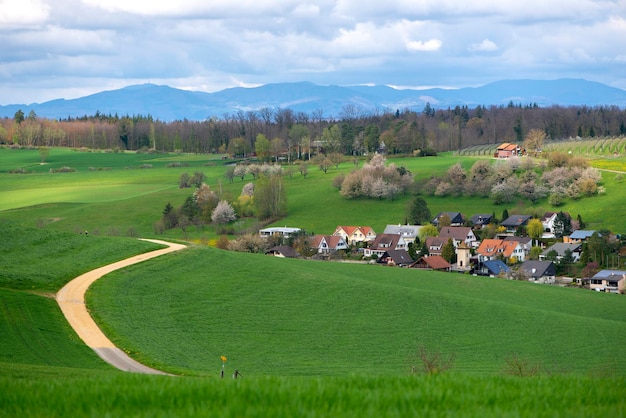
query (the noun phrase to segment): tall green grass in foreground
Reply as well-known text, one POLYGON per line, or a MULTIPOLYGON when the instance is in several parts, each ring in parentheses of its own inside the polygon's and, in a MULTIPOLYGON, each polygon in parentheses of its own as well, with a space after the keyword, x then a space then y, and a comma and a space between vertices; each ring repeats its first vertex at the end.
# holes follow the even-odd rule
POLYGON ((624 390, 626 378, 595 379, 566 376, 547 376, 528 378, 467 376, 456 375, 385 377, 357 376, 337 378, 258 377, 235 380, 119 375, 107 375, 99 377, 74 377, 62 380, 8 379, 0 375, 0 414, 7 416, 34 417, 101 416, 128 416, 139 417, 172 416, 238 417, 249 416, 280 417, 397 417, 420 416, 506 417, 621 417, 626 413, 624 390))

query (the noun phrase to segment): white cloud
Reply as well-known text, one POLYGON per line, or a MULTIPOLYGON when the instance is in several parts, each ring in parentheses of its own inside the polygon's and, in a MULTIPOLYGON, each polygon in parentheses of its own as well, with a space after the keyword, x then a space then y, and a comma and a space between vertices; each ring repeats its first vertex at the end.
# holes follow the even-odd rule
POLYGON ((435 39, 431 39, 427 41, 410 41, 406 43, 406 48, 411 51, 436 51, 440 49, 442 45, 442 41, 435 39))
POLYGON ((498 46, 492 41, 486 38, 481 41, 483 42, 471 44, 469 48, 467 48, 471 51, 482 52, 489 52, 498 50, 498 46))
POLYGON ((377 2, 357 0, 180 0, 0 0, 0 104, 17 101, 19 92, 28 92, 28 99, 19 95, 19 101, 39 101, 52 91, 60 97, 133 83, 153 82, 191 89, 213 91, 227 87, 287 81, 310 81, 322 84, 349 84, 370 83, 403 86, 428 85, 459 87, 482 84, 504 78, 558 78, 564 76, 591 79, 626 88, 622 39, 626 39, 626 1, 565 0, 512 2, 440 0, 398 0, 394 2, 377 2))
POLYGON ((0 0, 0 28, 6 29, 11 28, 16 28, 29 27, 41 24, 45 22, 49 15, 49 6, 38 0, 0 0))

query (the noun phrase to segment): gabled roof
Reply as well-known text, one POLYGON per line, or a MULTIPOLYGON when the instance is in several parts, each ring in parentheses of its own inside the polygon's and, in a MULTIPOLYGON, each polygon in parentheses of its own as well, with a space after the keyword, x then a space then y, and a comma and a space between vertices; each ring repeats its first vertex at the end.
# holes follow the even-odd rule
POLYGON ((526 271, 534 278, 539 278, 545 276, 552 276, 556 274, 556 270, 553 261, 548 261, 528 260, 523 262, 520 268, 526 271))
POLYGON ((449 238, 433 237, 427 237, 425 241, 425 243, 428 249, 429 248, 434 247, 441 248, 447 243, 448 239, 449 238))
POLYGON ((487 257, 495 257, 501 255, 508 258, 512 255, 515 249, 520 243, 517 241, 508 241, 496 239, 484 239, 481 243, 476 252, 481 255, 487 257))
POLYGON ((498 152, 499 151, 514 151, 519 147, 515 144, 507 143, 504 143, 497 147, 498 152))
POLYGON ((457 241, 463 241, 468 238, 468 235, 473 234, 472 229, 468 227, 453 226, 442 227, 439 233, 439 238, 452 238, 457 241))
POLYGON ((527 244, 532 242, 532 238, 528 237, 508 236, 503 238, 503 241, 513 241, 518 242, 521 244, 527 244))
POLYGON ((386 248, 395 249, 399 242, 402 237, 398 234, 378 234, 374 240, 371 245, 371 248, 374 249, 386 248))
POLYGON ((414 263, 409 266, 417 269, 419 265, 426 265, 430 268, 436 270, 443 270, 450 269, 451 265, 442 257, 438 255, 431 255, 427 256, 423 256, 414 263))
POLYGON ((507 272, 510 270, 508 266, 506 266, 506 264, 500 260, 491 260, 483 263, 483 265, 487 268, 490 273, 494 275, 498 275, 502 272, 507 272))
POLYGON ((527 223, 531 218, 531 216, 527 215, 512 215, 502 222, 501 221, 501 225, 507 227, 511 228, 515 228, 523 225, 527 223))
POLYGON ((447 215, 450 219, 451 223, 463 223, 463 215, 459 212, 439 212, 431 221, 431 223, 437 226, 439 223, 439 218, 444 215, 447 215))
POLYGON ((417 237, 420 229, 424 227, 420 225, 387 225, 383 233, 386 234, 398 234, 402 236, 402 237, 413 238, 417 237))
POLYGON ((347 245, 341 236, 327 235, 314 235, 311 240, 311 248, 320 248, 322 242, 326 242, 327 248, 330 250, 336 250, 342 243, 347 246, 347 245))
POLYGON ((471 219, 472 224, 479 226, 486 225, 487 225, 492 221, 493 215, 489 214, 478 214, 472 216, 471 219))
POLYGON ((266 251, 266 254, 280 254, 288 258, 295 258, 300 257, 300 254, 293 248, 289 246, 281 245, 282 246, 277 246, 273 247, 266 251))
POLYGON ((337 226, 337 227, 334 234, 336 234, 338 231, 342 230, 344 231, 346 235, 351 236, 355 233, 360 230, 361 233, 365 236, 366 236, 371 233, 375 234, 374 230, 371 227, 367 226, 337 226))
POLYGON ((412 259, 406 250, 402 249, 398 250, 392 249, 388 249, 379 257, 378 262, 383 262, 381 261, 388 257, 397 265, 407 265, 413 263, 412 259))
POLYGON ((566 243, 559 243, 554 244, 542 252, 542 255, 546 256, 549 252, 555 251, 559 257, 563 257, 565 255, 565 251, 569 250, 572 252, 579 252, 582 248, 582 244, 566 243))
MULTIPOLYGON (((541 220, 545 223, 553 217, 559 214, 557 213, 559 212, 553 212, 549 211, 547 212, 546 212, 541 220)), ((563 212, 563 213, 567 218, 571 219, 571 217, 569 213, 567 212, 563 212)))

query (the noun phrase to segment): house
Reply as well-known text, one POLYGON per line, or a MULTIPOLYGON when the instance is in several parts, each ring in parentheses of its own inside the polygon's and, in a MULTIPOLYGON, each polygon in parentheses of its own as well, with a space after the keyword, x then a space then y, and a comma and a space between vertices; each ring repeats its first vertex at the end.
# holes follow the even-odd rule
POLYGON ((546 260, 552 252, 556 254, 555 259, 550 261, 560 261, 565 255, 566 251, 570 251, 574 263, 579 261, 582 251, 582 244, 570 243, 555 243, 540 254, 539 257, 540 260, 546 260))
POLYGON ((563 237, 563 242, 568 243, 575 243, 580 244, 584 242, 593 235, 596 231, 594 230, 577 230, 573 232, 567 237, 563 237))
POLYGON ((520 156, 523 155, 523 150, 518 145, 509 143, 502 143, 497 149, 493 157, 500 158, 508 158, 516 156, 520 156))
POLYGON ((477 238, 473 231, 470 227, 454 226, 446 226, 442 227, 439 233, 439 238, 443 238, 447 241, 448 238, 452 238, 454 246, 457 247, 459 243, 464 242, 467 246, 472 247, 477 247, 478 243, 477 238))
POLYGON ((626 290, 626 271, 614 270, 602 270, 589 279, 589 285, 592 290, 614 293, 624 293, 626 290))
POLYGON ((492 260, 501 259, 507 260, 514 257, 518 261, 524 261, 526 255, 522 245, 519 241, 511 240, 507 241, 499 239, 484 239, 476 251, 479 263, 492 260))
POLYGON ((409 265, 413 263, 412 259, 406 250, 396 250, 388 249, 378 258, 377 263, 386 265, 403 267, 409 265))
POLYGON ((441 255, 442 253, 443 246, 447 243, 448 239, 437 237, 426 237, 425 244, 427 248, 429 255, 441 255))
POLYGON ((284 226, 286 227, 272 227, 266 228, 259 230, 260 236, 264 238, 268 238, 272 236, 280 236, 284 238, 288 238, 291 236, 299 234, 301 232, 301 228, 294 228, 284 226))
POLYGON ((503 238, 503 241, 513 241, 518 242, 521 248, 523 253, 523 258, 519 260, 522 261, 529 256, 532 246, 533 242, 532 238, 528 237, 508 236, 503 238))
POLYGON ((542 235, 542 238, 555 238, 554 229, 554 223, 557 216, 557 212, 546 212, 541 220, 543 226, 544 232, 542 235))
POLYGON ((464 219, 461 213, 457 212, 440 212, 435 216, 431 222, 434 226, 439 226, 439 220, 442 216, 446 215, 450 220, 450 226, 460 226, 464 225, 464 219))
POLYGON ((508 233, 515 233, 519 227, 526 225, 531 218, 531 216, 527 215, 512 215, 503 221, 499 224, 504 227, 508 233))
POLYGON ((296 250, 289 246, 282 245, 280 246, 276 246, 266 251, 265 254, 283 258, 297 258, 301 256, 296 250))
POLYGON ((486 261, 480 264, 480 266, 475 272, 480 275, 486 275, 492 277, 496 277, 503 273, 505 274, 509 272, 510 268, 506 264, 500 260, 489 260, 491 261, 486 261))
POLYGON ((529 276, 529 281, 534 281, 540 283, 554 283, 556 275, 556 267, 552 261, 546 261, 528 260, 523 262, 520 269, 526 272, 529 276))
POLYGON ((390 249, 395 250, 406 250, 408 247, 408 245, 404 238, 398 234, 378 234, 370 246, 370 247, 364 249, 364 257, 371 257, 373 254, 379 257, 386 251, 390 249))
POLYGON ((472 225, 476 229, 481 229, 485 227, 490 224, 493 220, 493 215, 487 214, 476 214, 478 215, 473 215, 470 220, 472 225))
POLYGON ((409 266, 409 268, 428 269, 432 270, 449 271, 451 266, 444 258, 438 255, 430 255, 421 257, 416 261, 409 266))
POLYGON ((398 234, 402 236, 407 243, 413 242, 414 243, 418 237, 419 231, 424 226, 418 225, 410 225, 387 225, 383 233, 386 234, 398 234))
MULTIPOLYGON (((556 236, 554 233, 554 225, 557 218, 558 212, 546 212, 541 220, 544 230, 544 234, 543 232, 542 238, 555 238, 556 236)), ((571 219, 569 213, 563 212, 566 217, 571 219)))
POLYGON ((323 235, 316 235, 312 237, 310 245, 312 249, 316 249, 319 254, 330 254, 335 253, 340 250, 347 250, 348 246, 343 237, 339 236, 323 235))
POLYGON ((368 226, 338 226, 332 235, 337 236, 341 236, 345 240, 348 245, 354 245, 360 243, 365 243, 372 242, 376 238, 376 234, 372 228, 368 226))

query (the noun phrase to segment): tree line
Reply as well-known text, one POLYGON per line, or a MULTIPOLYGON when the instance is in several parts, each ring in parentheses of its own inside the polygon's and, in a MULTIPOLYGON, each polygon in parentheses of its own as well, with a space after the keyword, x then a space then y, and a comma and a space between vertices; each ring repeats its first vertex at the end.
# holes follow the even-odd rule
POLYGON ((573 137, 617 136, 626 135, 626 110, 615 106, 602 106, 540 107, 535 104, 522 106, 510 103, 506 106, 460 106, 437 110, 428 103, 422 112, 407 110, 362 112, 356 106, 346 105, 338 118, 326 117, 322 109, 308 113, 284 109, 265 108, 257 111, 241 111, 201 121, 182 120, 164 122, 147 115, 107 115, 97 112, 93 115, 76 118, 50 119, 38 117, 32 109, 27 115, 21 109, 11 118, 0 119, 0 144, 12 144, 29 147, 47 146, 84 147, 97 149, 152 150, 161 152, 224 153, 245 157, 254 153, 264 154, 270 160, 308 159, 312 154, 334 152, 346 155, 361 155, 382 150, 390 154, 424 153, 456 150, 475 145, 508 142, 521 143, 532 129, 542 130, 548 139, 561 139, 573 137))

